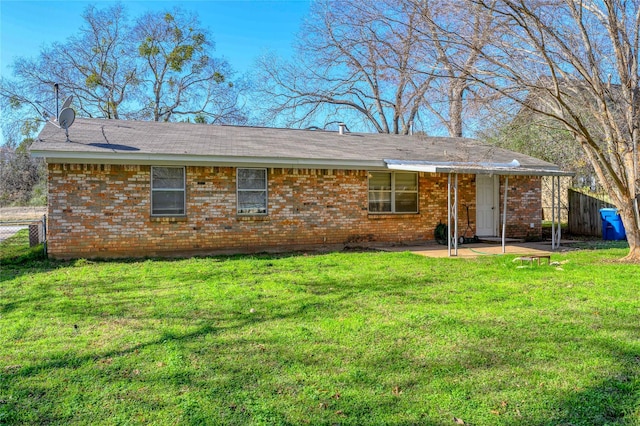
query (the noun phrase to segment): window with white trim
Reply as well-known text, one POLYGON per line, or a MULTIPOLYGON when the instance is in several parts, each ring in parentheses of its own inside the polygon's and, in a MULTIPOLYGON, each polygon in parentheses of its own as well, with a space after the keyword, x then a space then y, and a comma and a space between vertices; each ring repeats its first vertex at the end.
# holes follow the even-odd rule
POLYGON ((237 212, 241 215, 246 215, 267 214, 267 169, 237 168, 237 212))
POLYGON ((154 167, 151 168, 151 214, 154 216, 181 216, 185 214, 186 195, 185 178, 185 167, 154 167))
POLYGON ((369 172, 369 212, 374 213, 418 213, 418 184, 417 173, 409 172, 369 172))

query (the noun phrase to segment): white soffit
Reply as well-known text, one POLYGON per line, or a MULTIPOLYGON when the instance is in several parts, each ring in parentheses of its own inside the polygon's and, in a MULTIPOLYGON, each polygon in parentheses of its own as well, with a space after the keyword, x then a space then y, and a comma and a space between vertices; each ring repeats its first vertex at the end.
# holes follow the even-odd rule
POLYGON ((531 167, 524 167, 515 159, 509 163, 465 162, 438 162, 385 159, 388 168, 392 170, 397 170, 432 173, 447 173, 480 174, 515 175, 538 176, 573 176, 574 172, 568 172, 557 169, 546 169, 531 167))

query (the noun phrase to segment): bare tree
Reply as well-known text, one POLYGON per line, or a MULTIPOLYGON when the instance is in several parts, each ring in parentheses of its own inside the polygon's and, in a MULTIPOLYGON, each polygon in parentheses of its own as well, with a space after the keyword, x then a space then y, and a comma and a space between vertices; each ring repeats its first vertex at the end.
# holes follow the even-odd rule
POLYGON ((467 3, 444 0, 413 0, 414 7, 419 10, 422 18, 416 27, 416 31, 421 34, 422 53, 433 52, 425 55, 425 59, 433 62, 432 74, 436 76, 425 95, 424 105, 448 131, 449 136, 462 137, 465 121, 470 121, 470 112, 478 113, 489 108, 494 99, 479 86, 469 75, 477 68, 482 58, 479 53, 496 32, 491 14, 481 13, 478 5, 471 6, 467 3), (459 37, 463 37, 468 43, 457 43, 459 37))
POLYGON ((147 89, 142 100, 144 107, 142 114, 155 121, 169 121, 174 116, 187 116, 210 117, 211 120, 225 121, 225 115, 240 116, 237 106, 237 93, 228 79, 233 72, 225 60, 211 57, 213 44, 206 30, 202 28, 196 15, 178 9, 171 12, 149 12, 138 19, 134 32, 138 52, 145 64, 140 76, 147 89))
MULTIPOLYGON (((295 59, 287 63, 267 56, 258 63, 263 78, 258 84, 271 117, 283 120, 289 125, 308 126, 318 119, 333 123, 339 121, 354 121, 367 129, 383 133, 408 133, 411 124, 418 124, 422 131, 445 128, 450 136, 462 136, 465 116, 472 110, 468 107, 478 100, 475 82, 467 77, 467 73, 476 66, 479 56, 477 52, 488 39, 493 29, 490 15, 474 13, 456 3, 443 0, 386 0, 375 2, 364 0, 324 0, 313 3, 310 15, 303 25, 295 59), (477 44, 473 50, 450 42, 462 32, 477 44)), ((482 102, 486 104, 488 97, 482 96, 482 102)))
POLYGON ((121 119, 121 105, 126 101, 130 90, 137 84, 137 74, 131 47, 127 34, 129 30, 125 11, 121 3, 101 10, 89 5, 83 15, 85 24, 80 30, 79 35, 71 37, 65 42, 55 42, 50 47, 43 49, 38 58, 19 58, 14 64, 14 73, 20 83, 21 91, 13 93, 14 99, 24 102, 35 99, 51 99, 53 85, 57 83, 66 95, 74 95, 74 106, 83 116, 121 119))
POLYGON ((484 0, 471 0, 471 3, 485 7, 486 11, 502 22, 504 31, 502 37, 493 38, 491 44, 482 49, 482 56, 490 66, 475 73, 479 81, 527 109, 553 120, 569 132, 582 149, 604 188, 618 209, 626 229, 630 250, 626 260, 640 261, 640 215, 637 208, 640 189, 638 162, 638 144, 640 137, 640 88, 639 84, 640 0, 501 0, 491 3, 484 0))
POLYGON ((588 162, 581 147, 575 143, 572 135, 565 128, 558 125, 557 121, 522 108, 516 108, 518 112, 514 114, 508 111, 503 114, 496 110, 491 119, 484 122, 475 133, 477 138, 497 146, 519 152, 556 164, 564 170, 569 170, 577 173, 572 180, 575 186, 588 187, 593 190, 596 178, 592 165, 588 162))
POLYGON ((201 122, 242 124, 248 121, 240 100, 241 91, 246 90, 246 83, 235 84, 231 79, 235 73, 225 60, 212 57, 214 47, 207 33, 200 25, 195 15, 182 11, 160 14, 148 13, 139 18, 133 28, 129 26, 125 7, 119 4, 102 10, 89 5, 83 16, 85 22, 78 34, 63 42, 57 42, 43 49, 37 58, 19 58, 13 65, 15 78, 0 80, 0 99, 2 105, 15 109, 30 105, 37 107, 36 100, 43 100, 54 113, 53 85, 57 83, 63 96, 74 95, 73 107, 80 116, 114 119, 197 120, 201 122))
POLYGON ((383 133, 407 133, 411 123, 419 119, 419 113, 427 90, 433 79, 423 53, 418 51, 419 41, 414 24, 420 20, 419 10, 409 3, 387 0, 376 2, 362 0, 326 1, 313 2, 311 13, 302 26, 296 58, 289 62, 281 62, 268 55, 259 62, 263 79, 258 83, 271 115, 285 120, 288 125, 310 126, 319 118, 330 122, 345 121, 356 122, 368 129, 383 133))
MULTIPOLYGON (((0 205, 23 205, 28 204, 39 205, 47 201, 43 196, 46 189, 46 165, 42 159, 31 158, 28 149, 38 128, 33 122, 27 121, 19 128, 5 129, 7 139, 4 145, 0 146, 0 205)), ((3 122, 5 126, 15 127, 17 121, 3 122)))

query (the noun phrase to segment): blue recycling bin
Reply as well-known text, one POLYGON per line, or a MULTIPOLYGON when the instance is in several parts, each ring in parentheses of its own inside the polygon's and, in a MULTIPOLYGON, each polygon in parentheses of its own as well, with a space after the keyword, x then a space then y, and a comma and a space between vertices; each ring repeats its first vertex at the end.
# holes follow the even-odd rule
POLYGON ((602 208, 600 212, 602 223, 602 232, 603 240, 622 240, 626 239, 626 232, 620 216, 616 208, 602 208))

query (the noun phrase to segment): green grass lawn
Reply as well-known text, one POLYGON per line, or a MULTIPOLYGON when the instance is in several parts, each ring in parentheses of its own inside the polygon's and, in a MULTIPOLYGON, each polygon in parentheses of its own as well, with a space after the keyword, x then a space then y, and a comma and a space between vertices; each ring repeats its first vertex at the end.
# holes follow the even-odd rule
POLYGON ((552 255, 562 265, 519 268, 512 256, 491 256, 475 260, 426 258, 408 253, 336 253, 320 255, 252 256, 110 262, 33 260, 1 266, 0 300, 0 424, 106 424, 353 425, 585 425, 640 424, 640 276, 637 265, 617 264, 625 249, 607 249, 552 255))
POLYGON ((42 259, 45 257, 44 252, 44 248, 42 244, 32 247, 29 246, 29 229, 24 229, 19 231, 14 235, 0 242, 0 266, 23 263, 29 260, 42 259))

